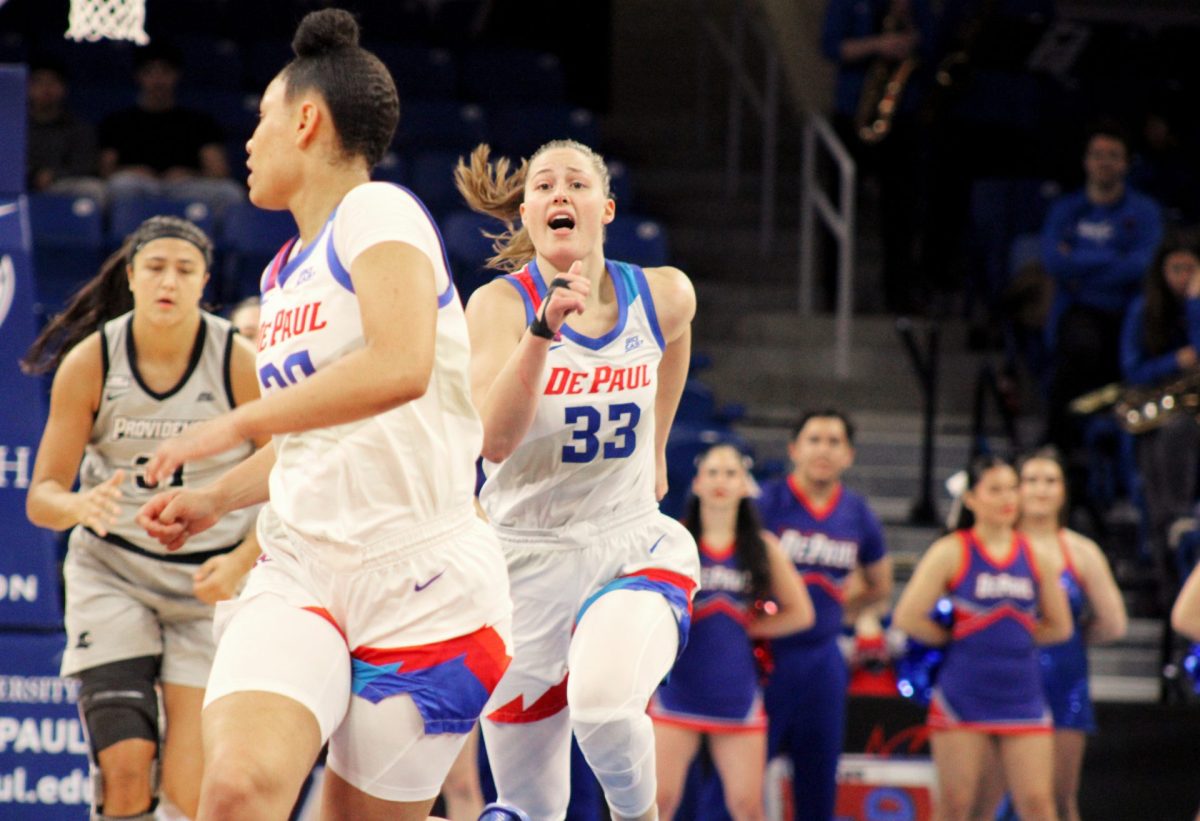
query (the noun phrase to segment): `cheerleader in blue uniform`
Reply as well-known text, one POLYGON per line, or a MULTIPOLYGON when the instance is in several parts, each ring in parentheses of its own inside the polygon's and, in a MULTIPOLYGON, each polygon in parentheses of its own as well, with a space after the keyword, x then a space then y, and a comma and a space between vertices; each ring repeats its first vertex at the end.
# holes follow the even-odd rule
MULTIPOLYGON (((1017 527, 1037 550, 1060 554, 1065 565, 1059 581, 1066 592, 1075 629, 1068 642, 1041 648, 1040 659, 1044 687, 1054 724, 1054 796, 1058 816, 1064 821, 1079 821, 1078 790, 1087 734, 1096 730, 1088 682, 1087 644, 1113 641, 1124 635, 1127 625, 1125 606, 1107 560, 1095 542, 1062 526, 1067 507, 1065 474, 1054 449, 1048 448, 1034 452, 1019 463, 1020 489, 1020 516, 1017 527)), ((990 817, 1004 787, 997 768, 985 768, 983 816, 990 817)))
POLYGON ((700 546, 701 588, 696 596, 689 643, 648 708, 655 730, 659 818, 669 821, 678 808, 687 770, 699 747, 702 736, 707 736, 712 759, 723 784, 726 805, 735 821, 759 821, 764 817, 763 782, 766 753, 766 719, 752 642, 810 628, 815 617, 812 602, 791 562, 772 535, 761 530, 749 493, 749 477, 741 454, 732 445, 715 445, 701 456, 684 522, 700 546), (770 599, 775 607, 758 608, 755 604, 770 599))
POLYGON ((894 610, 894 624, 914 638, 928 645, 946 647, 929 713, 930 741, 938 777, 938 819, 967 819, 978 802, 982 772, 989 755, 997 754, 1019 816, 1027 821, 1056 820, 1052 784, 1053 749, 1051 716, 1043 690, 1037 645, 1061 643, 1071 636, 1071 619, 1066 596, 1058 581, 1064 567, 1060 552, 1042 551, 1015 530, 1018 508, 1018 476, 1011 464, 989 455, 972 462, 962 503, 974 524, 939 539, 926 551, 894 610), (947 594, 953 603, 953 625, 947 630, 929 617, 938 599, 947 594))

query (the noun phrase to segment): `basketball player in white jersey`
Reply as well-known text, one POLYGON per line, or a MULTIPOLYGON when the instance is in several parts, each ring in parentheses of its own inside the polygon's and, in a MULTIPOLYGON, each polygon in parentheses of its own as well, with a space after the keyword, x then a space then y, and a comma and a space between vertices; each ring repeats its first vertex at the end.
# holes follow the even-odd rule
POLYGON ((162 445, 146 469, 155 478, 260 433, 273 435, 272 446, 231 471, 218 484, 197 493, 164 494, 144 508, 142 520, 156 536, 174 547, 226 511, 268 499, 258 522, 263 558, 251 572, 242 596, 217 612, 218 647, 203 714, 206 772, 201 792, 201 820, 284 819, 325 740, 330 741, 321 817, 325 819, 424 819, 459 749, 508 663, 511 610, 503 562, 494 534, 474 513, 473 490, 483 428, 470 398, 468 333, 436 227, 417 198, 397 186, 369 182, 369 172, 392 140, 399 108, 393 79, 378 58, 358 46, 358 25, 345 10, 327 9, 306 15, 292 41, 296 56, 269 85, 262 98, 260 122, 248 144, 250 200, 261 207, 290 210, 300 229, 263 275, 257 367, 264 397, 162 445))
POLYGON ((493 266, 516 272, 477 290, 467 311, 473 347, 472 386, 484 423, 485 482, 479 498, 505 549, 514 601, 514 662, 486 709, 483 730, 500 798, 540 821, 563 818, 568 803, 569 741, 573 731, 617 819, 652 818, 655 812, 654 737, 646 703, 684 645, 699 568, 695 543, 681 524, 659 513, 657 501, 666 491, 665 444, 686 378, 695 295, 687 277, 675 268, 643 269, 604 258, 604 230, 615 214, 605 163, 592 149, 570 140, 547 143, 510 176, 505 160, 491 167, 485 145, 457 170, 459 188, 472 208, 524 226, 499 240, 493 266))
MULTIPOLYGON (((196 813, 203 759, 198 754, 201 702, 213 655, 212 604, 231 595, 258 555, 251 508, 229 514, 177 553, 168 553, 135 522, 136 511, 157 492, 142 470, 160 441, 258 397, 252 347, 223 320, 199 309, 212 255, 211 241, 197 226, 171 216, 148 219, 35 341, 24 363, 31 373, 55 371, 50 410, 27 499, 28 516, 34 524, 57 530, 71 529, 65 566, 67 643, 61 671, 81 681, 79 701, 93 763, 93 819, 152 819, 160 782, 166 797, 190 818, 196 813), (159 738, 159 686, 166 715, 166 737, 159 738)), ((236 448, 181 467, 164 480, 169 487, 204 486, 253 452, 246 441, 236 448)))

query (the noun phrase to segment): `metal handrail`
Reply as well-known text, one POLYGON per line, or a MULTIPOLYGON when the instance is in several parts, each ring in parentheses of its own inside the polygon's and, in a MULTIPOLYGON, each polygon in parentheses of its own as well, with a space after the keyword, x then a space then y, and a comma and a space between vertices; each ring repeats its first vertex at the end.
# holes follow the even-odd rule
MULTIPOLYGON (((762 184, 760 192, 760 254, 768 256, 774 240, 779 106, 780 60, 774 39, 759 16, 749 14, 748 0, 736 0, 732 25, 720 25, 705 8, 704 0, 698 0, 698 18, 703 33, 728 70, 730 82, 727 128, 725 188, 727 197, 735 196, 741 184, 741 156, 743 144, 744 109, 747 104, 762 125, 762 184), (766 62, 761 92, 746 65, 747 32, 753 32, 757 41, 756 46, 766 62)), ((705 95, 707 75, 702 57, 698 56, 698 95, 702 101, 705 95)), ((702 116, 708 106, 701 104, 700 111, 702 116)))
POLYGON ((804 127, 801 196, 799 267, 799 309, 802 316, 811 316, 814 311, 814 281, 816 250, 816 219, 818 215, 838 244, 834 369, 836 378, 844 380, 849 378, 855 259, 856 186, 857 182, 856 163, 826 119, 819 114, 810 113, 804 127), (818 147, 823 147, 830 155, 838 170, 839 204, 835 209, 830 197, 821 187, 817 172, 818 147))

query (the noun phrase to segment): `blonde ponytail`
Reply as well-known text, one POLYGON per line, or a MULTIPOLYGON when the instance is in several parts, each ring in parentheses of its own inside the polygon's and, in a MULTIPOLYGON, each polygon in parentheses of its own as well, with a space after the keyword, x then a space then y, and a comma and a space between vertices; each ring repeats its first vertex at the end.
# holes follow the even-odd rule
POLYGON ((503 156, 490 163, 490 145, 480 144, 472 151, 469 165, 461 157, 455 171, 455 182, 466 203, 472 210, 502 220, 507 230, 497 234, 484 233, 493 243, 494 255, 486 261, 489 267, 511 273, 518 270, 534 258, 536 251, 525 226, 517 227, 528 169, 532 161, 546 151, 563 148, 578 151, 589 159, 601 181, 606 196, 611 197, 610 176, 603 158, 589 147, 574 140, 559 139, 544 144, 527 160, 523 159, 518 167, 510 173, 511 161, 503 156))

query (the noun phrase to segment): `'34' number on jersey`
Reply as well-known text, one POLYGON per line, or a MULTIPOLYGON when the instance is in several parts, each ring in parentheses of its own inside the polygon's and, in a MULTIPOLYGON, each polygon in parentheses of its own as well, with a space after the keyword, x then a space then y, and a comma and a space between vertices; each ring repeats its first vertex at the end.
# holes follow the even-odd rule
POLYGON ((602 421, 601 409, 591 406, 577 406, 565 408, 565 423, 574 426, 571 442, 563 447, 562 458, 563 463, 585 463, 593 460, 602 452, 605 459, 626 458, 634 452, 636 445, 636 427, 640 419, 640 407, 632 403, 621 403, 608 406, 608 420, 619 424, 613 431, 613 438, 602 443, 598 436, 602 421))

